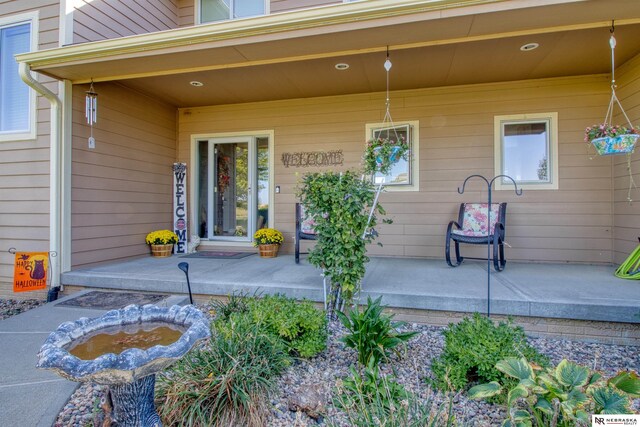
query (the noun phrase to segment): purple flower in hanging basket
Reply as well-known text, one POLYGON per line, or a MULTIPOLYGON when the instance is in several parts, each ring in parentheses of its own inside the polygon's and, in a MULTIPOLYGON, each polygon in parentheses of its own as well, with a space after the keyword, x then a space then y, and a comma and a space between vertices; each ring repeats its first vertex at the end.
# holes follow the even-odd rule
POLYGON ((604 124, 594 125, 586 128, 584 141, 588 143, 595 139, 599 138, 608 137, 617 137, 623 135, 634 134, 638 134, 637 127, 632 126, 628 128, 624 126, 616 125, 611 125, 606 123, 604 124))

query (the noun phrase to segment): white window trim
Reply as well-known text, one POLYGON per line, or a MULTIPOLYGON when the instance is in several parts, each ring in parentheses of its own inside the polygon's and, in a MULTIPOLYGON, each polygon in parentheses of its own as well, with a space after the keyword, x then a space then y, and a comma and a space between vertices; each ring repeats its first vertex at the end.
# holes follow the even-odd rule
POLYGON ((195 21, 196 25, 201 25, 214 24, 223 22, 234 21, 245 19, 255 18, 261 16, 265 16, 270 14, 270 0, 263 0, 265 5, 265 11, 264 15, 258 15, 249 17, 237 18, 230 18, 226 20, 207 22, 202 22, 201 11, 201 0, 194 0, 195 4, 194 6, 195 14, 195 21))
MULTIPOLYGON (((546 113, 537 113, 494 116, 494 167, 496 176, 502 174, 502 165, 503 161, 502 156, 502 138, 503 124, 507 124, 511 122, 545 120, 549 120, 549 157, 548 161, 550 177, 550 182, 546 183, 518 183, 519 188, 530 190, 557 190, 559 187, 558 164, 558 112, 548 112, 546 113)), ((499 178, 495 183, 495 190, 512 190, 514 185, 510 182, 504 183, 499 178)))
MULTIPOLYGON (((29 23, 31 24, 31 35, 30 50, 33 52, 38 50, 39 18, 39 11, 33 11, 0 18, 0 28, 29 23)), ((4 132, 0 131, 0 142, 5 141, 11 141, 34 140, 36 137, 36 92, 31 88, 29 88, 29 131, 25 132, 14 132, 8 131, 4 132)))
MULTIPOLYGON (((411 184, 399 185, 385 185, 384 187, 386 192, 398 192, 419 191, 419 160, 420 146, 419 120, 412 121, 405 121, 395 122, 391 125, 395 127, 410 125, 412 134, 411 151, 409 160, 411 163, 411 184)), ((372 137, 372 132, 376 129, 390 127, 391 123, 388 122, 384 123, 369 123, 365 125, 365 141, 369 141, 372 137)))

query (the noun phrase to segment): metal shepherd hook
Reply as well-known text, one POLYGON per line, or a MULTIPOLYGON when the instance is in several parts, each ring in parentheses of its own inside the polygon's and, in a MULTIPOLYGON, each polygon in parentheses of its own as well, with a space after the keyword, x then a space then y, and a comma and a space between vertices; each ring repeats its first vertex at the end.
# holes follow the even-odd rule
POLYGON ((492 193, 492 186, 496 179, 501 178, 505 178, 511 181, 515 187, 515 192, 517 196, 522 196, 522 189, 518 189, 517 184, 513 178, 507 175, 499 175, 490 180, 481 175, 475 174, 467 177, 463 183, 462 188, 458 187, 458 193, 463 195, 467 181, 475 177, 482 179, 487 185, 488 192, 487 219, 487 316, 490 317, 490 293, 491 267, 490 263, 491 255, 491 239, 489 239, 491 227, 491 215, 492 193))

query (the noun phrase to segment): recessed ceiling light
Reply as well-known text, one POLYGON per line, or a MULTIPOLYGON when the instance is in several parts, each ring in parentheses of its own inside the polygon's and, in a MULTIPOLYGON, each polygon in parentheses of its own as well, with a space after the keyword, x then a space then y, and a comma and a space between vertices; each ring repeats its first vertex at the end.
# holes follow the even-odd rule
POLYGON ((204 86, 204 83, 203 83, 199 81, 191 81, 190 84, 191 85, 195 87, 200 87, 204 86))
POLYGON ((539 44, 534 42, 535 43, 528 43, 521 46, 520 49, 522 51, 530 51, 538 48, 539 46, 539 44))
POLYGON ((336 69, 341 71, 346 70, 349 68, 349 64, 345 63, 337 63, 335 66, 336 69))

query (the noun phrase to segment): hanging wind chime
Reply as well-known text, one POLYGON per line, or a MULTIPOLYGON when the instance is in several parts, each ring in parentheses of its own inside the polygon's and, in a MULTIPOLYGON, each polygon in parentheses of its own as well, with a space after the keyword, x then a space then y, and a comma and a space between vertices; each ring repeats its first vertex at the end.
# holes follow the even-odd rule
POLYGON ((594 125, 586 129, 585 136, 585 140, 591 143, 599 155, 608 155, 627 154, 627 168, 629 175, 629 186, 627 198, 628 202, 632 202, 631 195, 632 189, 637 187, 634 181, 631 169, 631 155, 634 151, 635 145, 640 135, 632 123, 617 97, 616 91, 615 70, 615 54, 616 40, 614 34, 615 28, 613 21, 610 31, 611 35, 609 40, 609 44, 611 52, 611 97, 605 117, 604 122, 600 125, 594 125), (616 105, 618 106, 628 126, 622 125, 613 125, 613 113, 616 105))
POLYGON ((89 91, 86 92, 85 101, 85 116, 88 123, 90 127, 90 136, 88 140, 88 145, 90 149, 95 148, 95 139, 93 136, 93 126, 97 121, 97 101, 98 94, 94 90, 93 84, 93 80, 91 80, 89 91))

